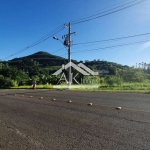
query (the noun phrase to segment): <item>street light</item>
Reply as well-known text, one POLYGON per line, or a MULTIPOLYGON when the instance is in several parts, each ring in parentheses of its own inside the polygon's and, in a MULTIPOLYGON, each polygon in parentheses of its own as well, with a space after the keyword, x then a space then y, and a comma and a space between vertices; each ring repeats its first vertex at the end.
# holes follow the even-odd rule
POLYGON ((59 40, 57 37, 53 36, 53 39, 58 40, 59 40))
POLYGON ((60 41, 64 46, 64 43, 58 38, 54 36, 53 35, 53 39, 60 41))

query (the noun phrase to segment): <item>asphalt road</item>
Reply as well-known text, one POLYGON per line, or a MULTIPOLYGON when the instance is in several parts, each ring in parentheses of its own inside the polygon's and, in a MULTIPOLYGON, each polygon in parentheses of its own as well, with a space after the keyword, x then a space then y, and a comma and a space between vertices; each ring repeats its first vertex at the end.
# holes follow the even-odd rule
POLYGON ((150 94, 126 93, 91 92, 64 91, 48 90, 0 90, 0 150, 150 150, 150 94), (115 110, 119 106, 123 108, 120 110, 115 110), (93 106, 88 106, 87 103, 93 103, 93 106), (72 103, 67 103, 68 100, 72 100, 72 103), (52 101, 55 97, 56 101, 52 101))

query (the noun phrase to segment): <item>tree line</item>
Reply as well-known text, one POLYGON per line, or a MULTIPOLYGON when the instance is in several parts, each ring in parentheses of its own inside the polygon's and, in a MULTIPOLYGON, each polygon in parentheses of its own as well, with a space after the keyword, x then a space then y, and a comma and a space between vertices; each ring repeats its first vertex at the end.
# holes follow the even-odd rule
MULTIPOLYGON (((11 65, 10 66, 8 62, 1 62, 0 65, 0 88, 7 88, 15 86, 28 85, 32 85, 32 81, 36 81, 38 85, 39 84, 57 84, 58 80, 59 80, 60 76, 52 76, 52 72, 53 73, 61 67, 62 66, 52 66, 46 67, 48 66, 42 67, 44 66, 41 67, 40 63, 32 59, 25 59, 23 60, 19 60, 16 65, 11 65)), ((99 71, 99 76, 95 77, 100 85, 100 83, 105 83, 109 85, 120 85, 124 82, 133 83, 138 82, 140 83, 145 82, 149 82, 150 80, 150 67, 145 67, 139 68, 124 66, 114 63, 103 61, 87 61, 89 62, 85 62, 85 65, 95 71, 99 71), (101 73, 101 69, 106 69, 110 72, 106 74, 101 73)), ((83 77, 83 75, 79 74, 77 78, 80 80, 81 78, 86 80, 86 78, 91 78, 89 77, 83 77)), ((72 69, 72 73, 76 74, 77 72, 76 70, 72 69)))

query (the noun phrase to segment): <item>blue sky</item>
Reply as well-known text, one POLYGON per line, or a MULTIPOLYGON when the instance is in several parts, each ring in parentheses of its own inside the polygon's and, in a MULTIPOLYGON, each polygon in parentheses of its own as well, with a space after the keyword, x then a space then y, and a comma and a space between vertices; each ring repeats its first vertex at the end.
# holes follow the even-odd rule
MULTIPOLYGON (((54 52, 64 47, 60 42, 53 39, 52 37, 45 41, 14 56, 14 54, 32 44, 58 27, 63 24, 67 22, 71 22, 80 18, 86 17, 104 11, 109 10, 117 6, 133 1, 133 0, 82 0, 34 0, 0 0, 0 16, 1 20, 0 25, 0 48, 1 52, 0 59, 2 60, 6 60, 29 55, 35 53, 39 51, 45 51, 60 56, 67 58, 67 49, 63 49, 57 52, 54 52), (10 57, 8 56, 13 55, 10 57)), ((88 42, 98 41, 141 34, 148 33, 150 32, 150 0, 144 2, 132 7, 126 9, 100 18, 85 22, 77 24, 72 24, 71 28, 72 32, 76 32, 76 36, 72 35, 73 44, 88 42)), ((72 53, 71 58, 77 60, 92 60, 96 59, 104 60, 130 66, 143 62, 150 63, 149 59, 150 53, 150 33, 148 35, 125 39, 119 40, 115 40, 110 42, 92 43, 93 44, 76 45, 72 46, 72 53), (141 41, 146 41, 139 43, 126 46, 122 46, 111 48, 106 48, 109 47, 131 43, 141 41)), ((64 28, 64 29, 55 35, 56 36, 63 41, 62 36, 68 33, 68 28, 64 28)))

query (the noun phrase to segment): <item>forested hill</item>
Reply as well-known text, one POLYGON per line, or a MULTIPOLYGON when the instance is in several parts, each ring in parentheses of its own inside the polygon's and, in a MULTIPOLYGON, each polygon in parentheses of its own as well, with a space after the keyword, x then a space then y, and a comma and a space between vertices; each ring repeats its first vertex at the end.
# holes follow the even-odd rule
MULTIPOLYGON (((9 87, 19 85, 31 85, 31 84, 33 80, 37 81, 38 84, 45 84, 49 83, 53 84, 57 84, 58 81, 60 77, 58 76, 53 76, 52 74, 56 71, 61 68, 62 64, 67 64, 68 60, 64 58, 50 54, 49 53, 40 51, 34 54, 25 57, 17 58, 7 61, 1 61, 0 64, 0 88, 9 87)), ((75 60, 71 60, 76 64, 82 63, 94 71, 99 72, 99 76, 97 77, 100 81, 102 79, 104 83, 110 78, 110 83, 112 83, 111 80, 115 80, 115 82, 121 81, 126 82, 146 82, 150 80, 150 64, 146 66, 145 63, 141 63, 141 66, 136 68, 132 67, 124 66, 123 65, 112 62, 105 61, 101 60, 97 59, 99 60, 88 61, 87 59, 84 63, 83 61, 78 62, 75 60)), ((76 70, 72 68, 72 73, 75 74, 78 72, 76 70)), ((79 73, 78 78, 83 78, 83 75, 79 73)), ((67 74, 65 70, 63 71, 67 74)), ((84 78, 86 78, 85 75, 84 78)))
MULTIPOLYGON (((43 69, 48 69, 51 73, 51 71, 56 70, 63 64, 67 64, 68 63, 68 59, 64 58, 54 55, 50 54, 47 52, 46 52, 41 51, 34 54, 28 56, 17 58, 15 58, 11 60, 5 62, 6 64, 7 62, 9 66, 15 67, 22 70, 31 70, 38 67, 39 69, 39 67, 43 69)), ((118 69, 123 69, 125 67, 129 67, 127 66, 123 66, 120 64, 115 63, 111 62, 104 61, 98 60, 88 61, 88 60, 84 62, 82 61, 78 62, 75 60, 73 60, 71 61, 77 64, 81 62, 87 66, 88 67, 96 71, 107 70, 109 71, 109 74, 115 74, 115 70, 118 69)))
POLYGON ((11 67, 12 66, 18 67, 17 66, 22 64, 20 63, 26 63, 27 66, 29 64, 30 66, 30 61, 34 61, 36 63, 41 67, 54 66, 62 66, 60 65, 65 64, 69 61, 67 59, 57 56, 50 54, 46 52, 41 51, 39 52, 38 52, 34 54, 27 56, 19 58, 11 59, 13 60, 8 61, 8 63, 11 67))
POLYGON ((121 69, 121 70, 125 68, 129 68, 129 66, 125 65, 126 66, 112 62, 105 61, 103 60, 104 61, 98 60, 94 60, 92 61, 85 61, 84 65, 85 65, 94 70, 102 71, 106 72, 109 71, 108 75, 109 74, 112 75, 116 74, 116 70, 121 69))

